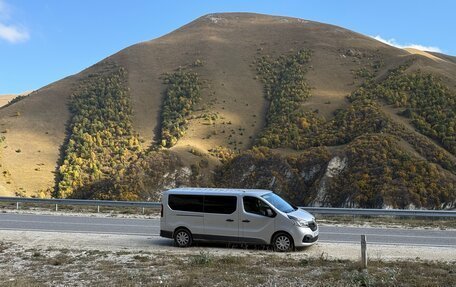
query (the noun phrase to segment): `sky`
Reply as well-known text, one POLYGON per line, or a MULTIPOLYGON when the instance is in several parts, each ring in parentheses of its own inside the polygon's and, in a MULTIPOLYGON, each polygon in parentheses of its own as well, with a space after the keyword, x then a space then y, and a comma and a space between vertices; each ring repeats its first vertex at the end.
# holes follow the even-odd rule
POLYGON ((67 76, 74 74, 116 52, 131 45, 156 38, 168 33, 193 20, 208 13, 225 12, 251 12, 294 17, 337 25, 375 38, 399 47, 411 46, 422 49, 437 51, 456 56, 456 1, 450 0, 421 1, 397 0, 370 1, 366 0, 329 0, 325 1, 311 0, 213 0, 209 1, 197 0, 192 1, 178 0, 6 0, 0 0, 0 94, 14 94, 37 89, 67 76))

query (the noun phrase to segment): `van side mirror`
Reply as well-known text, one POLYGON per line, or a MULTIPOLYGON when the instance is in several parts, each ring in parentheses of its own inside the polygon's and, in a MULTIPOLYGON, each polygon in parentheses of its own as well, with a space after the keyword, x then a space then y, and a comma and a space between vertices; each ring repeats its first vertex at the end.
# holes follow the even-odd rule
POLYGON ((274 211, 270 208, 266 208, 266 216, 269 217, 275 217, 276 215, 274 211))

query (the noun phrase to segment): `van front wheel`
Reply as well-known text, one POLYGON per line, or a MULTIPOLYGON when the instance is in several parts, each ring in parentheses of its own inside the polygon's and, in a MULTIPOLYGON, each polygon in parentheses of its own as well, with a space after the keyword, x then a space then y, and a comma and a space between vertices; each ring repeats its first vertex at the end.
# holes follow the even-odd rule
POLYGON ((294 246, 293 239, 288 234, 284 233, 277 233, 279 234, 275 235, 272 241, 273 247, 275 251, 280 252, 288 252, 294 250, 294 246))
POLYGON ((174 232, 174 239, 176 246, 181 247, 189 247, 192 243, 192 236, 190 232, 186 229, 179 229, 174 232))

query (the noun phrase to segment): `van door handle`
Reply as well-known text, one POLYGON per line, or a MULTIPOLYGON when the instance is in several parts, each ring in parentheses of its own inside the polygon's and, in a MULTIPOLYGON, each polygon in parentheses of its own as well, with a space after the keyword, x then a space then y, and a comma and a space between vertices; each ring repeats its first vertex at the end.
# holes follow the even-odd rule
POLYGON ((242 222, 249 223, 251 221, 249 220, 242 220, 242 222))
POLYGON ((235 220, 231 219, 226 219, 227 222, 233 222, 235 220))

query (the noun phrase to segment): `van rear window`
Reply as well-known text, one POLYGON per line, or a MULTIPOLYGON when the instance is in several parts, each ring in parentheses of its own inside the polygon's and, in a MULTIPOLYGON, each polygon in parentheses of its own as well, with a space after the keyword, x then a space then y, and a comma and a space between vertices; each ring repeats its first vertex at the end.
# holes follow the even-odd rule
POLYGON ((204 212, 208 213, 229 214, 233 213, 236 209, 237 203, 237 197, 233 196, 218 196, 206 195, 204 198, 204 212))
POLYGON ((200 195, 185 195, 171 194, 170 196, 169 194, 168 204, 171 209, 180 211, 203 212, 203 202, 204 196, 200 195))

